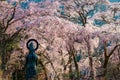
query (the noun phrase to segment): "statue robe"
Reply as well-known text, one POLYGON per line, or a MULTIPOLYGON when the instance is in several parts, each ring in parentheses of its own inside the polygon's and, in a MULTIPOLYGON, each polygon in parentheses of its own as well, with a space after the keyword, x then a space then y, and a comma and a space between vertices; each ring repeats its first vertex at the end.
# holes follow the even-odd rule
MULTIPOLYGON (((36 72, 37 61, 38 59, 37 55, 36 55, 34 50, 33 47, 31 49, 30 47, 30 52, 29 53, 26 57, 26 80, 28 80, 35 77, 37 73, 36 72)), ((29 46, 31 47, 31 45, 29 46)))

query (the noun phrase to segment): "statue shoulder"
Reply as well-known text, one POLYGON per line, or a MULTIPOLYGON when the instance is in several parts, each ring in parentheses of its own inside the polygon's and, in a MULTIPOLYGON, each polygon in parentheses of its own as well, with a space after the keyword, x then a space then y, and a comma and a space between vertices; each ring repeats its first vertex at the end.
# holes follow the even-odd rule
POLYGON ((36 58, 38 58, 38 55, 35 53, 36 58))

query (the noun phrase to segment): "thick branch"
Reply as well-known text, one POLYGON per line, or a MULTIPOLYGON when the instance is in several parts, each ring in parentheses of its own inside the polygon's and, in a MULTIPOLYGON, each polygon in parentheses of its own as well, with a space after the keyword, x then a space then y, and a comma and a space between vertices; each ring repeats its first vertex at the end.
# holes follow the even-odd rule
POLYGON ((30 14, 28 14, 26 15, 14 20, 8 24, 10 25, 20 20, 22 20, 22 19, 32 15, 36 13, 37 13, 37 12, 30 14))
POLYGON ((78 6, 80 6, 80 4, 79 0, 74 0, 74 3, 78 6))
POLYGON ((108 57, 110 57, 114 52, 117 48, 118 47, 120 46, 120 44, 118 44, 118 45, 117 44, 109 54, 108 57))
POLYGON ((17 31, 11 36, 6 40, 6 42, 10 42, 14 40, 19 34, 21 32, 22 28, 17 31))
POLYGON ((14 18, 16 10, 16 5, 13 10, 13 12, 9 20, 8 20, 6 25, 5 28, 4 33, 6 31, 10 23, 14 18))
POLYGON ((106 59, 107 55, 107 45, 106 44, 108 43, 104 42, 104 56, 106 59))
POLYGON ((86 16, 84 15, 85 14, 80 11, 77 11, 77 12, 79 15, 81 19, 81 23, 82 21, 84 28, 85 26, 87 17, 86 19, 86 16))

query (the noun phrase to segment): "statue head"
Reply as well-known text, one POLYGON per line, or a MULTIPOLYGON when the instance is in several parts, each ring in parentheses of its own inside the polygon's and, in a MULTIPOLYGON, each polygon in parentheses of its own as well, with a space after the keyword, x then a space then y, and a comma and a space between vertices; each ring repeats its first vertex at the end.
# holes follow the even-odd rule
POLYGON ((26 45, 30 52, 34 52, 38 49, 39 43, 38 44, 37 40, 33 39, 32 39, 28 40, 28 42, 26 44, 26 45), (36 44, 36 45, 35 47, 33 42, 37 43, 36 44))
POLYGON ((29 45, 29 48, 30 52, 34 52, 35 51, 34 46, 32 41, 29 45))

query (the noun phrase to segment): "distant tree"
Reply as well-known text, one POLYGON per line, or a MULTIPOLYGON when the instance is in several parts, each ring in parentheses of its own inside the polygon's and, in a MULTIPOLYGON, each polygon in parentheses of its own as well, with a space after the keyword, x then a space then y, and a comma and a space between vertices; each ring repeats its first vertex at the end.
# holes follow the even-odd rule
POLYGON ((81 24, 81 25, 85 27, 88 22, 88 18, 93 16, 96 12, 97 3, 99 3, 99 0, 91 0, 87 1, 79 0, 71 0, 67 1, 61 1, 61 6, 63 6, 62 10, 61 9, 60 12, 62 11, 64 13, 60 13, 62 14, 60 16, 75 23, 81 24))
POLYGON ((59 16, 72 22, 77 23, 85 27, 86 25, 86 24, 90 23, 94 25, 99 27, 104 25, 105 24, 112 24, 112 23, 117 25, 117 23, 118 25, 120 20, 119 17, 120 19, 119 14, 120 9, 119 7, 119 3, 110 3, 110 2, 106 0, 107 1, 103 0, 91 0, 87 1, 81 0, 68 0, 70 1, 66 0, 68 1, 65 0, 64 2, 64 0, 60 2, 61 4, 60 9, 58 10, 60 13, 60 15, 59 16))
POLYGON ((90 73, 89 77, 90 79, 94 79, 94 75, 93 64, 93 60, 92 56, 93 58, 92 54, 95 52, 91 50, 95 47, 93 47, 94 43, 93 45, 91 41, 94 39, 92 38, 94 31, 93 32, 92 28, 85 27, 85 29, 84 27, 81 31, 80 29, 80 32, 77 33, 77 36, 75 41, 77 41, 77 42, 82 44, 84 47, 81 49, 86 51, 84 52, 87 53, 89 59, 90 73), (89 30, 91 31, 88 31, 89 30))
POLYGON ((106 80, 106 76, 108 72, 108 64, 110 60, 110 57, 114 54, 116 54, 119 47, 120 47, 120 43, 118 42, 120 42, 119 37, 120 39, 119 33, 115 32, 116 33, 113 33, 108 30, 105 31, 104 27, 103 30, 101 29, 100 33, 96 33, 96 34, 99 38, 100 42, 99 40, 98 51, 99 49, 98 53, 99 55, 103 55, 101 63, 102 63, 101 67, 103 67, 100 69, 103 69, 103 74, 101 74, 101 77, 104 79, 102 80, 106 80))

